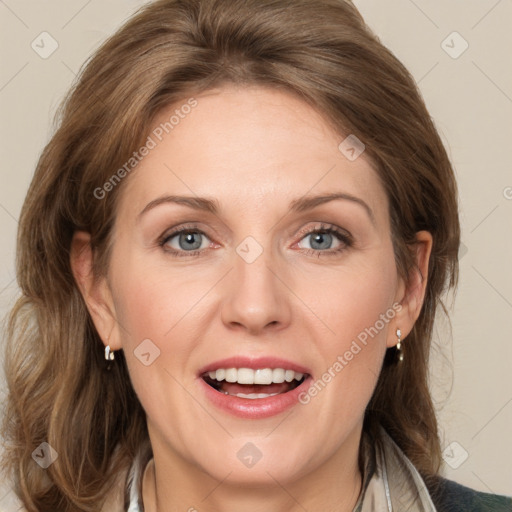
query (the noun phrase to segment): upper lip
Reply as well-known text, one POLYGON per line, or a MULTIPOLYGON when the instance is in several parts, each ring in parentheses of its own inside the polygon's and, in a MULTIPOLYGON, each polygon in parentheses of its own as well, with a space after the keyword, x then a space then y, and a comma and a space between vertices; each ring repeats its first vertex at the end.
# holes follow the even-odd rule
POLYGON ((279 368, 292 370, 298 373, 311 374, 311 371, 306 367, 293 361, 288 360, 271 356, 266 356, 253 358, 242 356, 235 356, 228 358, 215 361, 208 364, 201 368, 198 372, 200 376, 210 371, 214 371, 221 368, 225 369, 232 368, 244 368, 257 369, 272 368, 270 369, 279 368))

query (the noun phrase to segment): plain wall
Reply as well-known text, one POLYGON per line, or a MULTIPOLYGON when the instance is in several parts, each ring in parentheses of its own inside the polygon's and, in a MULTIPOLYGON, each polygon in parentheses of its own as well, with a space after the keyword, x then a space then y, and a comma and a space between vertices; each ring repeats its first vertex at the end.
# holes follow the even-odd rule
MULTIPOLYGON (((433 351, 432 388, 438 406, 445 460, 444 473, 448 478, 482 491, 512 494, 512 363, 512 179, 511 164, 512 126, 512 70, 508 57, 512 43, 512 1, 492 0, 360 0, 355 2, 369 25, 410 71, 416 80, 451 156, 458 177, 463 242, 460 253, 460 286, 451 315, 452 335, 446 320, 441 318, 437 324, 435 341, 439 348, 433 351)), ((7 0, 0 3, 1 65, 0 77, 1 141, 0 194, 0 315, 5 316, 16 295, 14 257, 17 219, 39 155, 52 133, 52 120, 57 107, 81 66, 94 50, 143 2, 139 0, 76 1, 52 0, 47 1, 7 0), (44 30, 58 42, 58 49, 46 59, 41 58, 30 45, 44 30)), ((18 511, 14 494, 6 482, 0 484, 0 512, 18 511)), ((45 49, 50 48, 50 39, 45 39, 45 49)), ((0 401, 5 397, 0 386, 0 401)))

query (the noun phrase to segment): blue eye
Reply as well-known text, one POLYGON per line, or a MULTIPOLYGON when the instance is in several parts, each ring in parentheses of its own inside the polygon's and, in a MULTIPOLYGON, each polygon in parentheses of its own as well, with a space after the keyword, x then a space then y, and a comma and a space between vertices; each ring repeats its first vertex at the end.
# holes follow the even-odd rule
POLYGON ((326 230, 321 231, 315 231, 306 235, 302 240, 310 239, 310 249, 322 250, 325 249, 330 249, 333 242, 337 237, 333 233, 326 230), (311 244, 316 245, 316 247, 312 247, 311 244))
POLYGON ((354 244, 351 235, 333 226, 327 226, 323 225, 320 227, 306 232, 301 241, 310 238, 309 248, 305 248, 306 254, 317 256, 317 257, 334 255, 343 251, 354 244), (339 243, 336 248, 330 248, 334 239, 337 239, 339 243))
POLYGON ((166 236, 160 243, 163 248, 174 256, 188 256, 200 254, 200 248, 202 244, 202 237, 207 237, 204 233, 197 229, 183 227, 166 236), (170 244, 171 240, 175 239, 176 237, 178 245, 178 250, 170 244))
MULTIPOLYGON (((319 257, 322 255, 327 256, 334 255, 343 251, 352 245, 353 241, 350 234, 333 226, 327 226, 323 225, 318 228, 301 233, 302 237, 300 241, 310 238, 310 246, 305 248, 299 246, 308 255, 313 255, 319 257), (331 248, 332 242, 337 239, 338 241, 338 247, 331 248)), ((168 254, 174 257, 193 257, 205 254, 205 247, 201 247, 205 239, 209 241, 208 237, 200 230, 193 226, 183 226, 170 233, 165 234, 158 243, 168 254), (173 239, 177 239, 177 245, 170 244, 173 239)))

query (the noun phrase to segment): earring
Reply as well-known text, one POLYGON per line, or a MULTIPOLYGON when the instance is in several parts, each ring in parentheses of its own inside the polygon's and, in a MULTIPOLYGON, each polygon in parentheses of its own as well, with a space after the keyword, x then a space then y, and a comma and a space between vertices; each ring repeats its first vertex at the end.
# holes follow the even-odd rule
POLYGON ((400 362, 402 362, 404 358, 404 357, 401 345, 401 330, 397 328, 396 333, 398 340, 396 346, 396 348, 398 352, 398 358, 400 362))
POLYGON ((110 347, 108 344, 105 348, 105 360, 109 361, 113 361, 115 357, 114 351, 111 351, 110 347))

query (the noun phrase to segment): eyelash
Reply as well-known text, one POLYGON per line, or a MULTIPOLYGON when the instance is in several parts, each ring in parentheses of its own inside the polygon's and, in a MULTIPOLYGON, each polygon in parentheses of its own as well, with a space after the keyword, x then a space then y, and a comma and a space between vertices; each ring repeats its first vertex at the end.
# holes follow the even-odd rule
MULTIPOLYGON (((317 234, 334 234, 343 245, 335 249, 326 250, 302 249, 309 256, 333 256, 342 252, 353 245, 353 240, 351 235, 332 225, 321 224, 318 228, 306 230, 299 233, 301 237, 299 241, 308 235, 317 234)), ((182 233, 188 233, 201 234, 208 238, 208 236, 194 225, 189 226, 183 226, 173 231, 162 236, 158 241, 158 245, 167 253, 174 257, 187 257, 200 256, 206 249, 191 251, 178 251, 164 247, 174 237, 182 233)))

